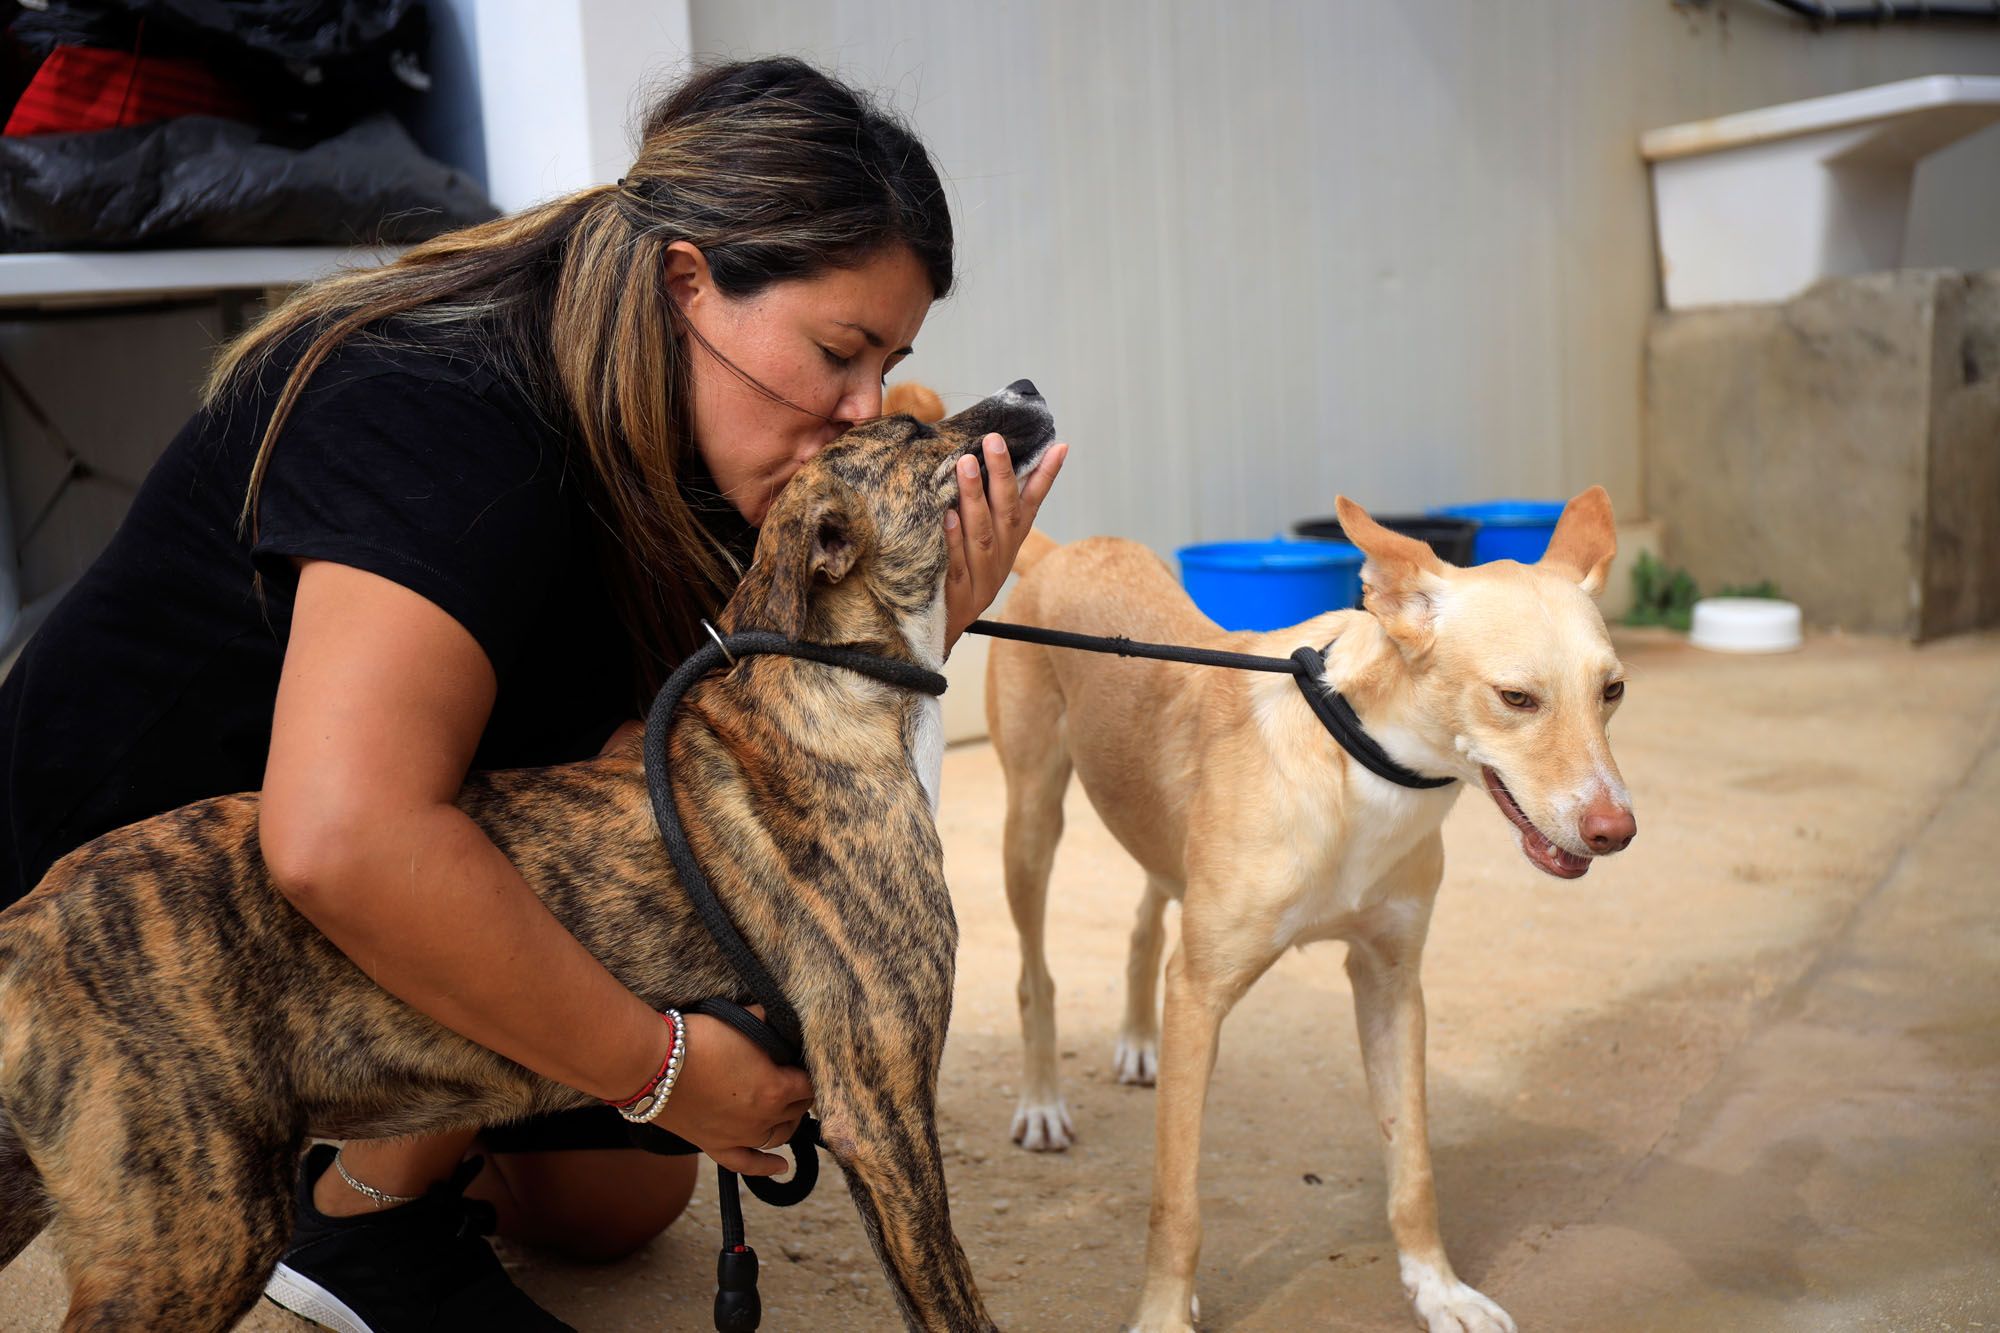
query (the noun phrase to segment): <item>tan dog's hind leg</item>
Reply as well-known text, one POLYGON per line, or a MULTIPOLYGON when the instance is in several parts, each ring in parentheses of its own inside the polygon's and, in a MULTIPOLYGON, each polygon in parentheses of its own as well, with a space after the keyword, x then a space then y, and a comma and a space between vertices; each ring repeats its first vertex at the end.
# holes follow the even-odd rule
POLYGON ((1277 957, 1276 951, 1248 952, 1243 946, 1251 938, 1275 938, 1274 930, 1253 936, 1254 929, 1225 911, 1223 921, 1207 924, 1198 905, 1201 886, 1192 883, 1183 907, 1181 943, 1167 964, 1156 1120, 1155 1167, 1146 1256, 1145 1283, 1131 1333, 1181 1333, 1192 1328, 1195 1274, 1201 1241, 1198 1172, 1206 1090, 1213 1073, 1221 1023, 1238 1000, 1277 957))
POLYGON ((1164 911, 1174 886, 1149 875, 1133 929, 1127 973, 1126 1011, 1114 1054, 1114 1071, 1120 1084, 1151 1086, 1156 1082, 1159 1032, 1158 984, 1164 936, 1164 911))
POLYGON ((1362 1054, 1376 1122, 1385 1142, 1389 1220, 1399 1253, 1401 1278, 1419 1321, 1430 1333, 1515 1333, 1515 1322, 1493 1301, 1456 1278, 1442 1245, 1428 1138, 1425 1063, 1426 1018, 1419 971, 1431 900, 1442 872, 1442 850, 1435 836, 1391 874, 1418 887, 1423 911, 1390 915, 1398 929, 1351 942, 1345 966, 1352 986, 1362 1054))

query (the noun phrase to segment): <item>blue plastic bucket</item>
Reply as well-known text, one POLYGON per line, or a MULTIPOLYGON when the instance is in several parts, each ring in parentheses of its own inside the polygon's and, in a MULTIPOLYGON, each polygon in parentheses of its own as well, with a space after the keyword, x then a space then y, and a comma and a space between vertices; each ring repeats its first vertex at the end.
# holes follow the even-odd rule
POLYGON ((1363 553, 1349 544, 1319 541, 1249 541, 1190 545, 1177 550, 1184 586, 1199 609, 1226 630, 1270 630, 1297 624, 1325 611, 1353 607, 1359 596, 1363 553))
POLYGON ((1431 515, 1475 520, 1481 525, 1475 538, 1473 558, 1475 565, 1505 558, 1532 564, 1544 555, 1565 502, 1508 499, 1470 504, 1435 507, 1429 511, 1431 515))

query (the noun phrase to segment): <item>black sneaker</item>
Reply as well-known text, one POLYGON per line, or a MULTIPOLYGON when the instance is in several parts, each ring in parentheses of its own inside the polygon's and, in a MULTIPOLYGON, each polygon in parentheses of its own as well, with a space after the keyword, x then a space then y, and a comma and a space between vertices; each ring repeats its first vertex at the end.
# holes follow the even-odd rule
POLYGON ((353 1217, 330 1218, 313 1205, 313 1186, 332 1163, 336 1149, 318 1144, 306 1155, 300 1175, 294 1236, 264 1291, 275 1304, 337 1333, 445 1333, 454 1329, 487 1333, 576 1333, 572 1328, 540 1308, 512 1282, 484 1237, 493 1230, 495 1215, 489 1204, 464 1198, 463 1191, 481 1167, 481 1158, 471 1158, 415 1202, 353 1217))

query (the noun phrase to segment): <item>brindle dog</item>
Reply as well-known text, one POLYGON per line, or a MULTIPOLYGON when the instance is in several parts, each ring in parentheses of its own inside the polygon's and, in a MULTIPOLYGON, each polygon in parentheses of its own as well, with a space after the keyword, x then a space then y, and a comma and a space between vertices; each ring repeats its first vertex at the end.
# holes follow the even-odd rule
MULTIPOLYGON (((0 1266, 53 1221, 72 1291, 65 1329, 226 1329, 254 1303, 290 1235, 294 1172, 306 1137, 386 1137, 494 1124, 591 1101, 462 1038, 382 991, 278 894, 257 850, 258 797, 246 793, 197 803, 112 833, 72 853, 0 920, 0 1266)), ((736 923, 800 1014, 825 1143, 838 1161, 909 1326, 958 1330, 992 1328, 951 1225, 935 1122, 935 1087, 952 993, 957 933, 933 819, 940 744, 936 701, 796 657, 758 656, 696 684, 676 717, 669 748, 688 839, 736 923)), ((721 617, 725 632, 762 629, 936 667, 944 656, 944 511, 956 501, 955 462, 992 430, 1004 434, 1016 469, 1030 470, 1053 435, 1048 409, 1025 380, 934 427, 893 416, 853 429, 801 469, 773 506, 745 579, 721 617)), ((587 763, 474 775, 459 799, 565 926, 635 993, 660 1008, 738 992, 737 979, 691 910, 658 837, 636 746, 587 763)))

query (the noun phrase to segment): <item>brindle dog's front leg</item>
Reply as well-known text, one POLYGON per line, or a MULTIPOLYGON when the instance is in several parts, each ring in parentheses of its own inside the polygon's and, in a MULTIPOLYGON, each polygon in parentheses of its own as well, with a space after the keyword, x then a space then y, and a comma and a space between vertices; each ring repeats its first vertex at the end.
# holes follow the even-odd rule
POLYGON ((1495 1302, 1456 1278, 1441 1241, 1428 1135, 1425 1066, 1425 1011, 1420 979, 1421 956, 1428 926, 1429 902, 1442 872, 1442 846, 1424 847, 1400 868, 1413 885, 1429 881, 1412 897, 1423 906, 1421 911, 1385 914, 1395 927, 1351 941, 1345 966, 1352 985, 1361 1048, 1376 1121, 1384 1139, 1388 1184, 1388 1214, 1399 1253, 1401 1278, 1420 1322, 1432 1333, 1515 1333, 1515 1323, 1495 1302))
POLYGON ((823 1140, 844 1169, 853 1199, 909 1328, 935 1333, 986 1333, 996 1327, 981 1301, 967 1260, 953 1230, 935 1121, 936 1052, 920 1049, 926 1044, 906 1033, 900 1048, 868 1039, 824 1064, 816 1073, 815 1090, 823 1140))

